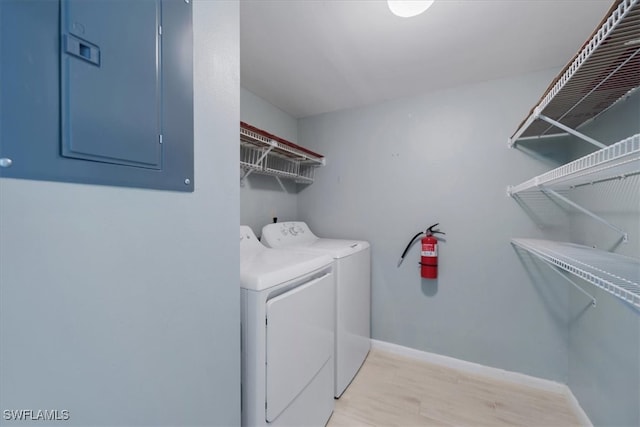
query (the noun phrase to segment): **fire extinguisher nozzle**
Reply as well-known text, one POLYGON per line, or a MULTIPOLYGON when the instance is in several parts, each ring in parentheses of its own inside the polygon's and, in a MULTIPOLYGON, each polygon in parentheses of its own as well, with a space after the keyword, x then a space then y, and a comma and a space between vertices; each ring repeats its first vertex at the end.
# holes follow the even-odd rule
POLYGON ((398 260, 397 267, 400 267, 401 263, 402 265, 403 259, 402 257, 398 260))

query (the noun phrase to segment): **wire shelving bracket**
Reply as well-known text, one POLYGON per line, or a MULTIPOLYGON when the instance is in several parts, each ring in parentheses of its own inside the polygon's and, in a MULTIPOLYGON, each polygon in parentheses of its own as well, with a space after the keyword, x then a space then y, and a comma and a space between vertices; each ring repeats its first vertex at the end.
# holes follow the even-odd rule
MULTIPOLYGON (((523 249, 551 265, 574 275, 615 296, 619 299, 629 303, 637 308, 640 308, 640 260, 576 244, 534 239, 512 239, 512 244, 523 249)), ((592 299, 595 306, 595 298, 589 295, 592 299)))
POLYGON ((627 244, 628 240, 628 233, 601 217, 592 212, 576 203, 563 196, 555 191, 547 188, 543 186, 540 186, 541 191, 546 194, 548 194, 566 203, 575 208, 581 212, 589 216, 593 219, 601 223, 617 232, 622 235, 622 241, 627 244))
MULTIPOLYGON (((241 157, 241 168, 243 166, 244 172, 240 180, 243 186, 246 178, 253 172, 257 170, 261 170, 263 166, 263 162, 266 157, 271 151, 273 148, 273 144, 265 149, 262 149, 260 154, 255 162, 251 162, 246 159, 241 157)), ((241 151, 241 155, 242 157, 242 149, 241 151)))
POLYGON ((560 268, 553 264, 548 262, 544 263, 549 266, 550 269, 556 273, 561 277, 568 282, 579 291, 591 299, 590 305, 593 307, 597 307, 597 301, 595 297, 590 294, 586 291, 574 281, 570 278, 566 276, 564 272, 560 268))
POLYGON ((541 113, 538 117, 543 120, 565 131, 569 134, 571 134, 601 149, 606 147, 606 145, 582 133, 546 116, 541 113))

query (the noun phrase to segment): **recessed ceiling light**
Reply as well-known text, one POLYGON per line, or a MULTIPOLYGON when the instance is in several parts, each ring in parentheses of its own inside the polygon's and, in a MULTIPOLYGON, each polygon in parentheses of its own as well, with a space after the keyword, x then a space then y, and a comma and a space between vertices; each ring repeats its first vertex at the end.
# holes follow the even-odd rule
POLYGON ((388 6, 392 13, 400 17, 412 17, 420 14, 427 10, 434 2, 434 0, 387 0, 388 6))

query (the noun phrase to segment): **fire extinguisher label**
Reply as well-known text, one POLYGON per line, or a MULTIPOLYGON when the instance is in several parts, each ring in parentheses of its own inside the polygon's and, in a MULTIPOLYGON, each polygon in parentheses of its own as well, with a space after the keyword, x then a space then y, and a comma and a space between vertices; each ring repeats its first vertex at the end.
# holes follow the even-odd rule
POLYGON ((422 247, 421 256, 426 257, 438 257, 437 244, 427 243, 424 244, 422 244, 422 247))

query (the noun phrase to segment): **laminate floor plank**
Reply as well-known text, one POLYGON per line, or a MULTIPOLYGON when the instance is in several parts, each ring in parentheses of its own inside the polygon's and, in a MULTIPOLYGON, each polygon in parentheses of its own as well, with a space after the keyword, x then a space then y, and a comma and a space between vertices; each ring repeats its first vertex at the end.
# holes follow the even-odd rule
POLYGON ((564 427, 581 425, 567 398, 563 394, 473 374, 373 349, 357 375, 336 404, 334 412, 328 423, 327 427, 380 426, 388 427, 429 426, 517 426, 545 427, 558 426, 564 427))

